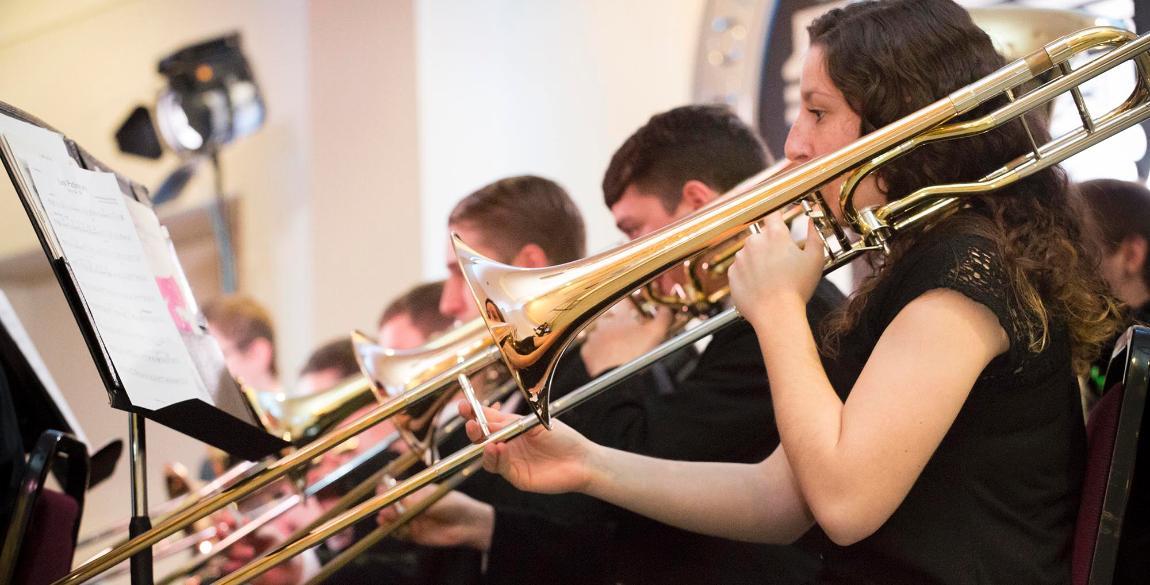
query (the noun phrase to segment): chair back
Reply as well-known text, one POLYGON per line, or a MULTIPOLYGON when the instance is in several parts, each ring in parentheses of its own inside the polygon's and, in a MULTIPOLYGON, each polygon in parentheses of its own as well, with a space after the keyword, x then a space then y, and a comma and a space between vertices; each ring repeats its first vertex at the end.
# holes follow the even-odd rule
POLYGON ((1113 578, 1126 510, 1131 494, 1131 485, 1137 459, 1139 438, 1150 380, 1150 328, 1135 326, 1126 331, 1116 345, 1106 376, 1106 391, 1090 413, 1087 425, 1088 456, 1072 552, 1072 584, 1077 585, 1093 585, 1110 584, 1113 578))
POLYGON ((0 583, 18 583, 22 585, 34 585, 49 584, 66 575, 71 567, 88 481, 88 456, 86 447, 69 434, 54 430, 43 432, 30 455, 0 553, 0 583), (45 489, 44 485, 49 472, 53 472, 63 489, 63 493, 45 489))

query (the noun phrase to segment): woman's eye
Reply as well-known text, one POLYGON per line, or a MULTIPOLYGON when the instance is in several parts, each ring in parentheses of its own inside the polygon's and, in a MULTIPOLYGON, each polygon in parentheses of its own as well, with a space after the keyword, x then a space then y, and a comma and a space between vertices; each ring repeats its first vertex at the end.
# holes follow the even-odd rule
POLYGON ((824 111, 816 109, 808 109, 808 112, 812 114, 815 117, 816 121, 821 121, 825 113, 824 111))

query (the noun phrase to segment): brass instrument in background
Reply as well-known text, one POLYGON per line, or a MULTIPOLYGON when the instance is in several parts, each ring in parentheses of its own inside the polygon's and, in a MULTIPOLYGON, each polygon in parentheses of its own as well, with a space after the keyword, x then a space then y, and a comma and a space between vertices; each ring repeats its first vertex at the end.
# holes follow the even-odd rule
POLYGON ((365 406, 382 401, 375 385, 368 376, 353 376, 326 390, 305 394, 259 391, 244 386, 243 390, 252 409, 267 431, 296 447, 302 446, 331 429, 365 406))
MULTIPOLYGON (((436 374, 456 364, 462 357, 488 350, 494 345, 481 319, 476 318, 453 329, 418 348, 406 350, 385 349, 360 332, 354 332, 352 338, 362 371, 374 380, 376 385, 392 397, 399 396, 407 387, 424 383, 436 374)), ((439 457, 435 435, 439 427, 436 423, 439 414, 455 396, 455 392, 443 391, 432 400, 415 405, 396 415, 396 426, 406 443, 420 454, 427 466, 433 464, 439 457)), ((471 375, 483 376, 478 381, 480 388, 495 388, 503 375, 497 370, 485 368, 471 375)), ((459 375, 456 380, 471 403, 476 404, 483 398, 476 394, 467 375, 459 375)))
MULTIPOLYGON (((551 410, 546 389, 557 358, 581 328, 610 305, 661 272, 733 236, 770 213, 797 202, 812 219, 827 251, 827 272, 867 252, 887 250, 889 239, 953 211, 966 196, 998 189, 1055 164, 1150 117, 1150 35, 1138 37, 1127 31, 1099 26, 1067 35, 906 117, 869 134, 839 150, 729 196, 698 213, 630 243, 586 259, 551 268, 517 269, 485 259, 455 237, 457 256, 506 363, 539 417, 521 417, 478 444, 470 445, 311 532, 228 575, 219 585, 241 583, 445 476, 459 472, 480 458, 486 445, 512 439, 548 420, 551 410), (878 208, 854 209, 852 192, 860 180, 880 165, 923 144, 982 133, 1006 123, 1027 123, 1021 117, 1067 91, 1076 100, 1083 126, 1019 156, 978 182, 929 186, 878 208), (1123 104, 1095 118, 1088 110, 1077 86, 1127 61, 1136 64, 1135 88, 1123 104), (836 220, 817 190, 848 172, 840 199, 846 226, 836 220), (958 120, 981 105, 1006 96, 1008 103, 975 120, 958 120), (1072 70, 1069 61, 1103 49, 1103 53, 1072 70), (1048 74, 1052 79, 1025 93, 1020 87, 1048 74), (846 237, 848 227, 860 237, 853 242, 846 237)), ((556 415, 574 407, 622 379, 739 319, 733 308, 668 341, 634 361, 613 370, 555 402, 556 415)))
MULTIPOLYGON (((734 256, 742 246, 746 233, 741 232, 731 238, 713 246, 681 262, 675 267, 668 270, 639 289, 643 298, 666 307, 689 318, 708 316, 719 310, 722 300, 728 295, 727 270, 734 260, 734 256), (674 282, 669 287, 667 281, 674 282)), ((732 193, 791 168, 794 163, 784 159, 773 164, 750 179, 732 189, 732 193)), ((789 224, 803 213, 801 207, 794 205, 784 211, 784 221, 789 224)), ((722 201, 724 197, 719 197, 707 206, 712 206, 722 201)))
MULTIPOLYGON (((363 406, 363 398, 370 398, 380 392, 391 397, 402 395, 407 385, 416 385, 431 379, 435 373, 455 364, 460 357, 492 344, 481 320, 475 319, 440 336, 419 347, 405 350, 394 350, 382 347, 363 333, 353 332, 352 339, 357 360, 364 375, 349 378, 331 389, 284 400, 282 396, 263 401, 265 409, 260 418, 274 423, 269 428, 286 431, 283 438, 310 439, 316 433, 325 431, 363 406), (363 392, 364 380, 371 380, 372 392, 363 392)), ((393 417, 397 432, 384 440, 384 444, 373 450, 377 455, 401 437, 411 448, 410 453, 396 458, 341 497, 317 519, 301 529, 303 533, 357 503, 372 493, 383 477, 398 477, 405 473, 420 459, 428 461, 427 451, 435 451, 441 436, 445 436, 463 423, 457 420, 444 425, 436 424, 443 407, 456 393, 444 390, 435 399, 425 401, 393 417)), ((315 483, 302 489, 302 494, 288 495, 277 503, 264 505, 265 511, 252 514, 250 519, 221 542, 199 542, 201 554, 157 582, 172 583, 182 576, 203 568, 211 558, 309 498, 320 494, 334 482, 332 476, 345 476, 376 457, 359 457, 315 483)), ((487 378, 481 387, 486 389, 478 399, 485 405, 514 391, 514 385, 498 385, 500 376, 487 367, 478 374, 487 378)), ((353 437, 342 446, 355 442, 353 437)))
MULTIPOLYGON (((451 365, 456 355, 491 346, 492 342, 481 319, 477 318, 418 348, 407 350, 385 349, 360 332, 353 333, 353 342, 363 370, 390 394, 400 393, 404 379, 411 383, 419 383, 433 372, 451 365)), ((438 443, 461 427, 464 421, 458 414, 445 421, 441 417, 445 408, 456 395, 452 392, 443 392, 432 400, 425 401, 391 418, 399 434, 428 466, 439 460, 438 443)), ((308 585, 321 582, 362 552, 390 535, 446 495, 478 470, 478 465, 474 465, 443 481, 432 494, 406 510, 390 526, 378 528, 331 560, 320 573, 308 580, 308 585)), ((320 517, 286 538, 285 543, 296 540, 372 493, 381 481, 395 483, 394 478, 408 469, 415 459, 406 457, 389 464, 388 468, 366 480, 320 517)), ((500 368, 485 368, 479 374, 480 390, 468 397, 473 406, 488 405, 506 399, 517 387, 500 368)), ((633 294, 627 298, 644 316, 651 317, 656 309, 652 300, 640 294, 633 294)), ((686 320, 679 320, 678 326, 686 325, 686 320)), ((464 392, 468 393, 468 386, 461 383, 464 392)), ((506 400, 504 408, 512 403, 506 400)))
MULTIPOLYGON (((473 353, 458 356, 449 367, 410 387, 406 391, 383 402, 364 415, 330 431, 280 459, 255 465, 261 470, 237 479, 217 492, 204 494, 155 523, 152 529, 126 541, 120 542, 77 567, 57 583, 79 583, 84 582, 139 553, 196 521, 232 503, 247 497, 290 473, 306 466, 314 459, 375 425, 456 383, 459 375, 471 375, 498 361, 498 351, 489 343, 473 353)), ((368 383, 375 384, 368 375, 346 382, 361 387, 368 383)))

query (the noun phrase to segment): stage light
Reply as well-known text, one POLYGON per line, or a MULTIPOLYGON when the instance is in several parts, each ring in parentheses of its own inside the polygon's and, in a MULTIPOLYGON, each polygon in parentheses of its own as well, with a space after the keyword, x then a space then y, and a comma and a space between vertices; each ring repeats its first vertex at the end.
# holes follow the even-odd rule
POLYGON ((160 158, 160 142, 182 159, 179 165, 151 194, 152 204, 159 205, 177 198, 204 162, 210 162, 215 176, 215 199, 211 207, 212 219, 220 258, 221 288, 223 292, 233 292, 237 287, 234 251, 231 242, 231 229, 225 208, 219 153, 223 147, 255 132, 263 125, 266 115, 264 100, 251 68, 241 49, 240 34, 232 33, 180 49, 160 61, 157 70, 168 82, 159 94, 152 112, 143 106, 137 107, 116 133, 117 144, 123 152, 149 158, 160 158))
POLYGON ((158 96, 155 111, 160 134, 168 148, 185 155, 212 154, 221 147, 258 130, 265 120, 265 104, 248 62, 241 50, 239 34, 235 33, 180 49, 159 62, 158 72, 168 79, 168 87, 158 96))

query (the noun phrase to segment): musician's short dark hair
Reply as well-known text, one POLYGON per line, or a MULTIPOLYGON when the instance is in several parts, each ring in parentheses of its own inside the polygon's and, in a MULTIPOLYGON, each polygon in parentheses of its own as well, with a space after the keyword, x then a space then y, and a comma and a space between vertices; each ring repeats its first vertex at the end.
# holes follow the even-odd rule
POLYGON ((406 314, 414 325, 426 339, 451 328, 455 319, 440 312, 439 305, 444 285, 443 280, 417 285, 392 301, 383 311, 378 321, 377 328, 382 328, 384 324, 393 319, 406 314))
POLYGON ((346 378, 359 373, 360 369, 355 354, 353 343, 347 335, 327 342, 312 352, 300 372, 301 376, 307 374, 330 370, 335 370, 341 378, 346 378))
POLYGON ((449 217, 449 225, 467 225, 475 227, 486 236, 485 244, 498 249, 507 261, 526 245, 535 244, 541 248, 553 264, 568 262, 582 257, 585 252, 585 227, 580 212, 565 190, 555 182, 538 176, 524 175, 498 180, 475 191, 456 204, 449 217))
MULTIPOLYGON (((1138 237, 1150 244, 1150 189, 1137 183, 1112 179, 1098 179, 1081 183, 1077 186, 1087 206, 1091 209, 1100 243, 1104 251, 1108 253, 1114 252, 1122 242, 1131 237, 1138 237)), ((1150 260, 1142 265, 1142 278, 1145 285, 1150 286, 1150 260)))
POLYGON ((267 339, 272 349, 270 371, 276 375, 275 344, 275 336, 273 322, 269 311, 260 303, 250 296, 239 294, 229 294, 214 298, 202 304, 201 309, 205 319, 218 331, 232 341, 239 350, 247 350, 251 343, 258 339, 267 339))
POLYGON ((725 192, 766 167, 768 160, 766 149, 756 133, 724 105, 690 105, 676 108, 656 115, 629 137, 614 154, 602 181, 604 200, 609 209, 615 205, 629 186, 635 185, 647 193, 656 195, 669 213, 681 203, 683 184, 697 179, 718 192, 725 192))

